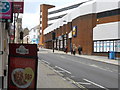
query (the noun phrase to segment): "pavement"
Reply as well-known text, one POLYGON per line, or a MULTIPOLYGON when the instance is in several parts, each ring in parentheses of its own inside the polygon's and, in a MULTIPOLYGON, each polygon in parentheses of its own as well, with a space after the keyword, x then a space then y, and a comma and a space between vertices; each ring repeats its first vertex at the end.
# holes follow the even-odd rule
POLYGON ((38 71, 39 71, 38 74, 38 79, 37 83, 38 81, 37 88, 77 88, 72 82, 67 80, 62 77, 57 73, 53 70, 55 69, 53 69, 43 62, 39 61, 38 64, 39 62, 38 71))

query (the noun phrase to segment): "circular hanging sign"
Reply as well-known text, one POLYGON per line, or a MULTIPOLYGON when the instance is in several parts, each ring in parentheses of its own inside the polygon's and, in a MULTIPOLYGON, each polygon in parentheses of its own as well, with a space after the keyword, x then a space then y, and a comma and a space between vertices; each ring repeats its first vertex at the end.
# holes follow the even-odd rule
POLYGON ((7 13, 10 9, 11 8, 10 4, 11 3, 7 0, 2 1, 4 2, 0 1, 0 13, 7 13))

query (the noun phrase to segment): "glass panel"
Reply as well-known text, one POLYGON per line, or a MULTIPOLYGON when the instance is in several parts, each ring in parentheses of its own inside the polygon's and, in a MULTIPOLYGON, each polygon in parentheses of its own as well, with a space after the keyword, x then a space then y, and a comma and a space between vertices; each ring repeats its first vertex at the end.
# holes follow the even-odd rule
POLYGON ((97 42, 94 42, 94 52, 97 52, 97 44, 96 46, 97 42))
POLYGON ((117 41, 114 41, 114 51, 117 52, 117 41))
POLYGON ((107 52, 107 43, 108 42, 104 41, 104 52, 107 52))
POLYGON ((120 52, 120 40, 118 40, 117 45, 117 52, 120 52))
POLYGON ((54 42, 54 48, 56 48, 56 39, 54 42))
POLYGON ((57 47, 59 50, 59 40, 57 40, 57 47))
POLYGON ((107 43, 107 52, 110 51, 110 45, 108 40, 107 43))
POLYGON ((63 46, 63 41, 61 40, 60 44, 60 48, 64 47, 63 46))
POLYGON ((66 48, 66 38, 64 41, 64 45, 66 48))
POLYGON ((103 45, 101 40, 100 42, 100 46, 99 44, 100 50, 100 52, 103 52, 103 45))
POLYGON ((99 46, 100 42, 98 40, 97 43, 97 52, 100 52, 100 44, 99 46))
POLYGON ((110 41, 110 51, 113 51, 113 41, 110 41))

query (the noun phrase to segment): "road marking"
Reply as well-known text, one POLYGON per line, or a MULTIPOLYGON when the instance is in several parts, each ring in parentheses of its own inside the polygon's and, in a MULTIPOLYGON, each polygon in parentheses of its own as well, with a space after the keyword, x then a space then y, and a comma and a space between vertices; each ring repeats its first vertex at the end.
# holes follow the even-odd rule
POLYGON ((71 76, 73 78, 76 76, 71 76))
POLYGON ((64 71, 57 71, 57 70, 55 71, 61 73, 62 72, 66 72, 64 71))
POLYGON ((42 59, 41 61, 42 61, 48 64, 49 66, 50 64, 50 63, 42 59))
POLYGON ((62 68, 58 66, 55 66, 55 67, 60 69, 68 73, 69 74, 71 74, 71 72, 69 72, 69 71, 62 68))
POLYGON ((91 83, 85 82, 75 82, 77 83, 87 85, 91 85, 91 83))
POLYGON ((88 82, 101 88, 103 88, 107 90, 110 90, 102 86, 91 81, 86 79, 82 79, 88 82))

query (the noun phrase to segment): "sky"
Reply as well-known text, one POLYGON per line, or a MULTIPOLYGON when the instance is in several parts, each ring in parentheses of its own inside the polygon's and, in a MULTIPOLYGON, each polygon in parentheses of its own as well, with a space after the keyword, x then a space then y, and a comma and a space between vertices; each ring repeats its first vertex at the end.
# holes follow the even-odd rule
POLYGON ((59 7, 63 5, 71 3, 75 1, 85 1, 83 0, 24 0, 24 13, 18 17, 21 17, 23 22, 22 23, 22 27, 25 28, 31 29, 32 28, 38 25, 39 25, 40 10, 40 4, 45 4, 56 5, 54 6, 59 7))

